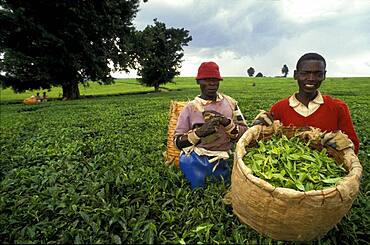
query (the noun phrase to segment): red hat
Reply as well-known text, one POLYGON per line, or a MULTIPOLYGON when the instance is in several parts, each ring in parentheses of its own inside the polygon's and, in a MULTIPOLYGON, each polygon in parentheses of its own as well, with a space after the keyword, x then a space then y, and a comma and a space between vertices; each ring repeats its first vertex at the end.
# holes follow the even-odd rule
POLYGON ((203 62, 198 69, 198 73, 196 79, 197 80, 208 78, 216 78, 220 80, 224 80, 223 79, 220 75, 219 69, 218 65, 214 62, 210 61, 212 62, 203 62))

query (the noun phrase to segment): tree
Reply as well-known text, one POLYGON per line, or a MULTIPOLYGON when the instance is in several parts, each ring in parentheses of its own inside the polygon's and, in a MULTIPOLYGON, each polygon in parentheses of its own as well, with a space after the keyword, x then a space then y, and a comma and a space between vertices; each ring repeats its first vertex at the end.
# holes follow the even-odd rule
POLYGON ((95 1, 91 0, 81 1, 57 0, 52 1, 6 0, 0 0, 0 53, 4 56, 0 61, 0 81, 4 87, 12 87, 15 92, 22 92, 28 89, 48 89, 52 86, 61 86, 63 90, 63 97, 69 99, 79 98, 79 83, 85 84, 89 80, 96 81, 102 84, 108 84, 114 82, 109 72, 118 70, 127 71, 131 67, 130 58, 132 34, 134 30, 132 21, 138 10, 139 0, 107 0, 95 1))
POLYGON ((263 74, 260 72, 259 71, 256 75, 256 77, 263 77, 263 74))
POLYGON ((154 19, 154 25, 149 25, 142 31, 138 31, 136 34, 136 41, 135 50, 138 75, 142 77, 137 79, 140 83, 149 87, 154 87, 156 92, 159 91, 159 87, 161 84, 165 84, 172 81, 175 76, 181 74, 178 70, 181 66, 183 54, 183 46, 186 46, 192 39, 188 30, 171 28, 167 29, 164 23, 162 23, 154 19))
POLYGON ((281 70, 284 75, 284 77, 287 77, 287 75, 289 71, 289 70, 286 64, 284 64, 282 68, 282 70, 281 70))
POLYGON ((254 75, 255 71, 256 70, 252 67, 248 68, 247 72, 250 78, 251 77, 254 75))

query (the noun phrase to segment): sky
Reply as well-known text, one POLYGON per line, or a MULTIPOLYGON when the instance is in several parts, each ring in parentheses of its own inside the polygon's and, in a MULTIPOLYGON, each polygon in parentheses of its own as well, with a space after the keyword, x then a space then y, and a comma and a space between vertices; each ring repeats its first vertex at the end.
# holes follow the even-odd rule
MULTIPOLYGON (((195 77, 200 64, 205 61, 213 61, 219 64, 221 75, 225 77, 238 76, 246 76, 246 70, 251 67, 265 76, 282 76, 281 69, 285 63, 289 69, 288 77, 292 77, 297 60, 305 53, 314 52, 321 54, 327 61, 327 77, 370 77, 370 0, 149 0, 145 3, 141 2, 134 24, 138 30, 143 30, 146 26, 155 24, 152 19, 156 18, 161 22, 165 23, 167 28, 184 28, 192 36, 192 40, 184 49, 184 54, 180 76, 195 77)), ((136 77, 136 70, 129 73, 112 74, 116 77, 136 77)))

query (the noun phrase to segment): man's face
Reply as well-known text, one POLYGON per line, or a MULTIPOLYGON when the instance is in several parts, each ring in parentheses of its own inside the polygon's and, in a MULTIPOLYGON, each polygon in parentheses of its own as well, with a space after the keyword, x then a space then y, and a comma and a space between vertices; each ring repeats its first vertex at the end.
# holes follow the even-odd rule
POLYGON ((215 78, 207 78, 203 79, 197 80, 197 83, 200 85, 201 93, 202 98, 209 99, 213 99, 217 97, 217 93, 219 86, 220 80, 219 80, 215 78))
POLYGON ((320 86, 323 80, 325 80, 326 71, 325 70, 325 66, 323 61, 315 60, 306 60, 302 62, 301 62, 298 68, 298 70, 294 71, 294 79, 297 80, 299 88, 299 92, 304 93, 311 94, 316 93, 317 90, 320 86))

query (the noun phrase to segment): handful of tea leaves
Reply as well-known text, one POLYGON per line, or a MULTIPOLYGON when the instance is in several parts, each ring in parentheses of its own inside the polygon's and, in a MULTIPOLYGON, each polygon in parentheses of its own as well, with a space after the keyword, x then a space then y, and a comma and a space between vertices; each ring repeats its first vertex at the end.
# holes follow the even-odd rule
POLYGON ((274 135, 269 141, 258 141, 258 145, 252 148, 248 148, 247 154, 243 158, 244 163, 252 170, 254 175, 268 182, 275 187, 281 187, 290 188, 301 191, 320 190, 324 188, 335 186, 338 180, 346 175, 346 170, 341 166, 336 164, 336 162, 326 154, 326 149, 324 148, 320 151, 314 150, 309 147, 309 142, 305 142, 298 137, 293 137, 289 139, 283 134, 281 137, 274 135))

